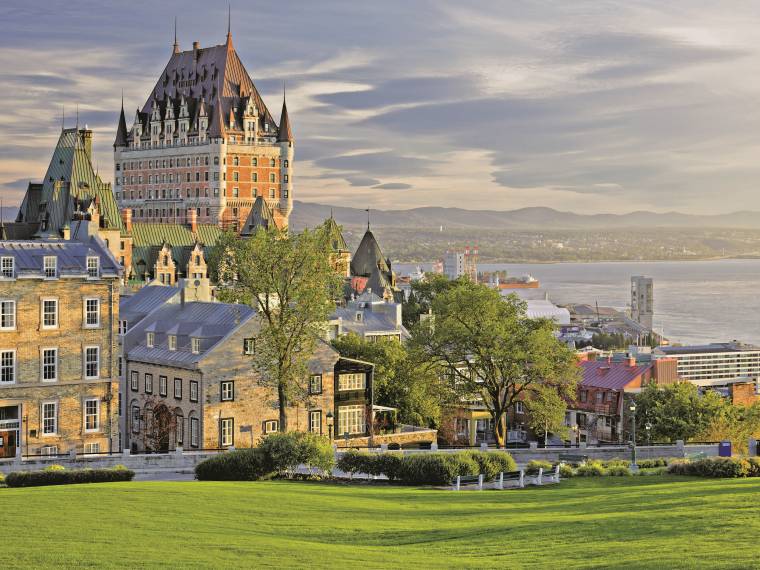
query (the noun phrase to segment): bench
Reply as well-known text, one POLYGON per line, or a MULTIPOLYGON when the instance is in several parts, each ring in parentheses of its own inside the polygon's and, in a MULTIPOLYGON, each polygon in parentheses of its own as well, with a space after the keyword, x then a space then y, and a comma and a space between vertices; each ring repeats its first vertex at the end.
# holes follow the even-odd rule
POLYGON ((573 454, 559 453, 559 463, 565 463, 570 464, 575 466, 586 463, 588 460, 588 455, 573 454))
POLYGON ((545 472, 543 468, 539 468, 538 474, 535 478, 536 485, 542 485, 545 479, 549 482, 559 483, 560 479, 560 464, 556 464, 553 469, 547 470, 545 472))
POLYGON ((465 475, 463 476, 457 476, 452 482, 453 490, 459 491, 461 484, 467 484, 478 483, 480 491, 482 490, 483 482, 483 475, 465 475))

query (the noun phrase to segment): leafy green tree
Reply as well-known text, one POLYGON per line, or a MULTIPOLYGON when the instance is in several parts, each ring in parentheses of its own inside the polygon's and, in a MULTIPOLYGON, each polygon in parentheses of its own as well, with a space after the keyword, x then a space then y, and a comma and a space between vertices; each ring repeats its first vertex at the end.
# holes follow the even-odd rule
POLYGON ((444 275, 429 272, 425 274, 425 279, 412 283, 412 291, 409 298, 404 304, 402 308, 402 316, 404 325, 409 329, 418 323, 421 315, 428 313, 431 308, 433 299, 438 295, 456 286, 462 282, 469 279, 463 277, 453 280, 444 275))
MULTIPOLYGON (((680 382, 659 388, 651 383, 635 396, 637 439, 646 437, 646 423, 652 425, 649 436, 653 442, 671 442, 679 439, 686 441, 698 438, 700 434, 704 434, 711 424, 732 405, 716 392, 709 390, 701 395, 696 385, 686 382, 680 382)), ((625 424, 630 425, 630 417, 625 424)), ((624 411, 628 412, 627 404, 624 411)))
POLYGON ((451 394, 442 380, 441 374, 434 367, 419 359, 418 355, 410 351, 397 340, 383 339, 371 342, 353 333, 335 339, 332 343, 334 348, 344 357, 359 359, 375 363, 374 382, 376 404, 397 408, 398 412, 398 419, 403 423, 422 426, 437 427, 440 423, 442 406, 450 400, 451 394))
POLYGON ((506 413, 524 396, 542 397, 536 389, 542 386, 551 386, 562 396, 573 397, 579 376, 579 369, 574 353, 554 337, 554 322, 544 319, 528 319, 525 304, 514 295, 502 300, 498 291, 464 280, 434 297, 431 304, 433 317, 420 323, 413 328, 412 345, 429 360, 446 369, 451 388, 466 398, 481 397, 493 420, 495 438, 501 447, 506 444, 506 413))
POLYGON ((335 305, 333 300, 339 295, 341 279, 330 266, 331 245, 328 232, 322 226, 312 231, 306 230, 294 235, 275 229, 257 231, 251 238, 243 239, 230 232, 221 237, 211 256, 212 272, 219 284, 216 296, 222 301, 248 304, 258 311, 262 326, 257 338, 253 363, 262 385, 272 388, 276 391, 280 431, 287 431, 286 410, 291 402, 308 399, 308 363, 323 335, 328 317, 335 305))
POLYGON ((722 408, 720 413, 715 416, 705 430, 697 435, 698 439, 706 441, 720 441, 727 440, 732 442, 732 449, 734 453, 746 454, 748 450, 748 442, 750 438, 760 439, 760 402, 756 402, 749 406, 735 406, 726 401, 726 405, 722 408))
POLYGON ((528 425, 536 434, 546 439, 549 434, 554 434, 564 439, 567 437, 568 428, 564 424, 567 405, 566 401, 553 386, 535 386, 533 396, 525 402, 528 412, 528 425))

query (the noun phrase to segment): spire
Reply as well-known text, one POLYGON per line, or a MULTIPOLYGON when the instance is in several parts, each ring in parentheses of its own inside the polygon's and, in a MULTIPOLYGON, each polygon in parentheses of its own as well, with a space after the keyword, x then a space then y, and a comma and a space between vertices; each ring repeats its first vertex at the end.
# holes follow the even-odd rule
POLYGON ((77 102, 76 107, 76 126, 77 132, 79 129, 79 106, 77 102))
POLYGON ((227 30, 226 45, 230 48, 232 44, 231 29, 231 6, 232 5, 228 4, 228 23, 227 30))
POLYGON ((223 108, 221 94, 218 87, 217 90, 217 102, 213 109, 213 115, 211 119, 208 135, 211 138, 223 137, 226 132, 223 116, 223 108))
POLYGON ((293 142, 293 137, 291 129, 286 105, 285 86, 283 82, 283 102, 278 135, 278 142, 293 142))
POLYGON ((125 117, 124 108, 123 89, 122 94, 121 108, 115 141, 114 142, 114 148, 119 147, 127 147, 127 138, 128 134, 125 117))
POLYGON ((370 231, 370 209, 368 208, 364 210, 367 212, 367 231, 370 231))
POLYGON ((174 24, 174 39, 173 50, 173 54, 177 54, 181 52, 180 51, 177 36, 177 18, 175 15, 174 24))
POLYGON ((62 113, 61 126, 61 130, 62 132, 65 128, 65 105, 62 105, 62 113))

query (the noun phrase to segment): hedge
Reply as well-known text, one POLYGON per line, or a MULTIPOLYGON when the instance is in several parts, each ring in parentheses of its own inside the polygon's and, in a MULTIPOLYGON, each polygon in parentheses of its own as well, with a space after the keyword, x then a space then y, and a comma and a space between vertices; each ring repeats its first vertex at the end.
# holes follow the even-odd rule
POLYGON ((760 460, 755 457, 748 459, 721 457, 713 457, 690 461, 687 460, 671 462, 668 466, 668 474, 706 477, 723 478, 754 477, 760 476, 760 460))
POLYGON ((400 470, 399 477, 404 484, 415 485, 448 485, 458 476, 478 475, 481 471, 478 464, 469 453, 422 453, 403 457, 400 470))
POLYGON ((272 475, 274 470, 268 457, 258 447, 225 452, 211 457, 199 463, 195 468, 195 478, 203 481, 248 481, 261 479, 272 475))
POLYGON ((553 466, 551 462, 542 460, 532 460, 527 463, 526 469, 526 474, 537 474, 539 471, 539 469, 543 469, 545 472, 552 469, 553 466))
POLYGON ((12 472, 5 477, 5 484, 9 487, 25 487, 90 483, 114 482, 131 481, 135 475, 134 471, 120 467, 111 469, 44 470, 40 471, 18 472, 12 472))

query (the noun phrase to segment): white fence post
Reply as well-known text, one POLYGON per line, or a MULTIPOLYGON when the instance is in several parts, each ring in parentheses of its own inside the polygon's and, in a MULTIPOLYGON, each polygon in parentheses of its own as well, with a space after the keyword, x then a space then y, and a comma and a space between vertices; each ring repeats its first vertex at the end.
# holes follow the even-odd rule
POLYGON ((502 472, 500 472, 499 480, 498 485, 498 489, 503 490, 504 473, 502 472))
POLYGON ((537 479, 537 483, 539 486, 542 485, 543 475, 543 468, 539 468, 538 473, 537 479))
POLYGON ((555 468, 555 482, 559 483, 560 479, 560 466, 558 463, 555 468))
POLYGON ((454 491, 459 491, 460 489, 460 476, 457 476, 455 487, 454 491))
POLYGON ((485 475, 481 474, 478 477, 478 484, 479 490, 483 490, 483 486, 484 476, 485 475))
POLYGON ((519 486, 520 488, 524 488, 524 470, 520 470, 519 481, 519 486))
POLYGON ((483 451, 488 451, 488 445, 486 442, 482 442, 480 445, 480 450, 483 451))

